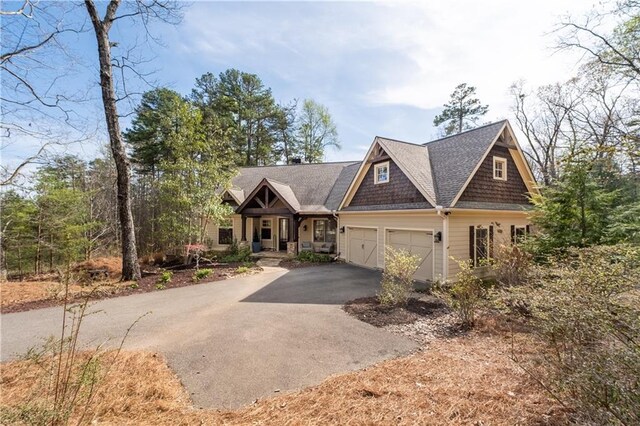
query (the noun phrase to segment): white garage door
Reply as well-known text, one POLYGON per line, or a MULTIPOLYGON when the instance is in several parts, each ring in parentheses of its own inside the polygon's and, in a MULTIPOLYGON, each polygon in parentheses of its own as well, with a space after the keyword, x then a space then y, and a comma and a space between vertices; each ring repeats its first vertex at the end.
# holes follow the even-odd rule
POLYGON ((387 229, 386 244, 396 249, 402 249, 407 250, 413 254, 420 256, 421 260, 420 266, 414 275, 414 280, 425 281, 433 280, 433 233, 429 231, 388 230, 387 229))
POLYGON ((348 227, 348 261, 358 265, 373 268, 377 267, 377 229, 352 227, 348 227))

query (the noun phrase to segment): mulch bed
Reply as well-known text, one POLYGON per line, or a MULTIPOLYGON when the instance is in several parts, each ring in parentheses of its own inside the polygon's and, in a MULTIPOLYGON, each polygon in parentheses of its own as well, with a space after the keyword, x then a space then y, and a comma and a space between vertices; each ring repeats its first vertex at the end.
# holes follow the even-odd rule
MULTIPOLYGON (((205 268, 212 269, 212 274, 196 283, 193 279, 194 270, 193 267, 186 269, 172 270, 173 274, 171 281, 163 284, 165 288, 160 290, 156 288, 160 275, 163 270, 158 268, 143 268, 142 278, 134 285, 123 287, 118 287, 111 285, 106 285, 92 294, 89 300, 98 300, 154 291, 162 291, 167 289, 176 288, 192 285, 201 284, 224 280, 235 276, 242 275, 238 273, 237 268, 241 266, 245 266, 245 263, 230 263, 217 266, 201 265, 201 269, 205 268)), ((0 311, 1 314, 26 311, 65 304, 62 300, 52 298, 48 299, 36 300, 2 307, 0 311)), ((246 274, 258 273, 262 269, 257 266, 251 266, 246 274)), ((70 303, 79 302, 85 300, 86 296, 82 295, 71 300, 70 303)))
POLYGON ((366 298, 360 298, 347 302, 343 308, 346 312, 362 321, 366 322, 377 327, 384 327, 390 325, 410 324, 422 318, 428 317, 439 316, 446 307, 443 302, 436 298, 430 296, 427 300, 422 299, 410 298, 406 307, 389 307, 380 305, 376 297, 368 297, 366 298))

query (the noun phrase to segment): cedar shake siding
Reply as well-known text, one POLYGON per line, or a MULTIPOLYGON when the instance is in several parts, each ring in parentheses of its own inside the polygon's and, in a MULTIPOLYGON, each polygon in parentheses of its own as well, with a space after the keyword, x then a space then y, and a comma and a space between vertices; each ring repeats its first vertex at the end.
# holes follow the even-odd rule
POLYGON ((401 206, 410 204, 423 206, 429 203, 409 179, 393 161, 390 159, 378 163, 389 161, 389 182, 377 184, 374 183, 374 175, 375 167, 372 163, 367 173, 349 204, 349 207, 385 205, 403 207, 401 206))
POLYGON ((516 166, 508 148, 494 145, 461 196, 459 201, 467 201, 497 203, 516 204, 530 204, 527 196, 528 190, 516 166), (507 181, 499 180, 493 178, 493 156, 507 158, 507 181))

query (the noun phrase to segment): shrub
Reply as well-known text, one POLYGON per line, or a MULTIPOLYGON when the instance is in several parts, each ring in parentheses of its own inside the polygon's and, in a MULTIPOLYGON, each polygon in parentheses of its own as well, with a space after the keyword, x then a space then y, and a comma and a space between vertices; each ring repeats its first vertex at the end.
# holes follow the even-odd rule
POLYGON ((640 247, 614 246, 567 250, 567 255, 550 258, 547 265, 533 268, 530 282, 524 286, 504 290, 511 297, 527 301, 529 312, 535 331, 546 346, 537 357, 537 367, 527 371, 540 381, 546 381, 554 396, 566 405, 573 406, 581 418, 578 423, 599 424, 640 424, 640 293, 640 247))
POLYGON ((155 287, 157 291, 158 290, 164 290, 166 287, 166 285, 160 282, 158 283, 157 283, 155 287))
POLYGON ((165 284, 171 282, 173 276, 173 272, 169 271, 165 271, 163 272, 162 272, 157 282, 160 284, 165 284))
POLYGON ((249 267, 245 266, 241 266, 236 269, 236 273, 241 274, 247 273, 249 271, 249 267))
POLYGON ((512 245, 500 245, 495 249, 493 261, 491 266, 498 283, 503 286, 510 286, 519 285, 525 282, 531 265, 531 255, 521 246, 514 244, 512 245))
POLYGON ((386 247, 385 252, 385 269, 382 276, 381 291, 378 295, 378 299, 381 305, 391 306, 406 305, 409 294, 413 288, 413 276, 418 268, 421 260, 420 257, 402 249, 396 250, 391 247, 386 247))
POLYGON ((242 263, 247 262, 251 260, 251 249, 248 247, 238 247, 237 244, 235 245, 232 244, 229 250, 228 250, 220 257, 220 261, 226 263, 242 263))
POLYGON ((484 293, 484 289, 482 284, 482 280, 474 274, 474 269, 470 261, 457 261, 460 269, 456 276, 456 281, 449 283, 440 283, 434 288, 434 292, 445 301, 455 312, 463 327, 471 327, 475 324, 476 313, 481 304, 484 293))
POLYGON ((200 269, 195 271, 192 278, 194 282, 197 282, 202 279, 206 278, 212 273, 212 269, 203 268, 205 269, 200 269))
POLYGON ((332 261, 332 257, 330 255, 321 253, 317 253, 310 251, 302 251, 297 255, 296 259, 301 262, 318 263, 327 263, 332 261))

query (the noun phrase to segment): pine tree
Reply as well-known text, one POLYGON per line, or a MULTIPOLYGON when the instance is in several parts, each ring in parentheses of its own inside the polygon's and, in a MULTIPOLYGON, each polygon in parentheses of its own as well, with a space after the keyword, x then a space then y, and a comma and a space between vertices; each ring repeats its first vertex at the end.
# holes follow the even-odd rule
POLYGON ((489 108, 488 105, 482 105, 479 99, 474 97, 476 93, 476 88, 463 83, 456 87, 454 91, 451 95, 449 103, 444 104, 444 109, 441 114, 436 116, 433 122, 434 126, 439 126, 446 123, 443 133, 447 136, 455 134, 471 128, 476 124, 479 118, 487 113, 489 108))

